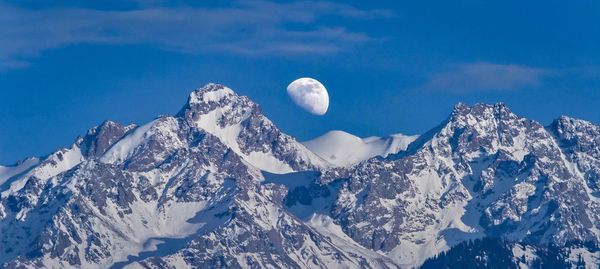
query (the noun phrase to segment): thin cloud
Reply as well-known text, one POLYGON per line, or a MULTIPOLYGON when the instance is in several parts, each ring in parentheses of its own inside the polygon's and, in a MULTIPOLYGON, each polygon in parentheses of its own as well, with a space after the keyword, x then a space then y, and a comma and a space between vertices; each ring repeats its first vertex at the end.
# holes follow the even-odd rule
POLYGON ((499 91, 508 90, 513 90, 538 86, 546 75, 551 75, 551 71, 544 69, 512 64, 508 65, 480 62, 471 63, 456 65, 449 70, 434 74, 428 79, 423 88, 430 90, 434 90, 460 92, 485 91, 495 90, 499 91))
POLYGON ((324 18, 333 17, 337 19, 360 20, 391 17, 392 13, 385 10, 362 10, 348 5, 326 2, 308 2, 272 3, 264 1, 240 1, 226 7, 202 8, 185 6, 179 7, 166 7, 149 4, 135 10, 113 11, 78 8, 54 8, 38 10, 31 10, 0 3, 0 65, 6 68, 15 67, 26 67, 29 60, 46 50, 63 47, 72 44, 88 43, 111 44, 155 44, 167 50, 179 51, 187 53, 202 53, 215 52, 239 54, 248 56, 314 54, 336 53, 376 39, 367 34, 355 31, 334 23, 324 23, 324 18))

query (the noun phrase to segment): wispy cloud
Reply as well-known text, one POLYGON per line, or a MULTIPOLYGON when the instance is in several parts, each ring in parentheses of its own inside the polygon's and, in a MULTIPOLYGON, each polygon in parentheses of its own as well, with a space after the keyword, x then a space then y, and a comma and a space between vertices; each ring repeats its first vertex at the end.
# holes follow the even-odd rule
POLYGON ((122 44, 148 43, 158 45, 164 49, 192 53, 219 52, 254 56, 278 54, 283 55, 336 53, 373 40, 367 33, 354 31, 334 22, 339 20, 323 20, 329 18, 356 20, 373 19, 392 16, 391 12, 384 10, 362 10, 349 5, 326 2, 306 2, 274 3, 263 1, 239 1, 225 7, 203 8, 186 6, 174 7, 163 7, 152 4, 142 5, 138 10, 112 11, 77 8, 53 8, 38 10, 31 10, 0 3, 0 66, 7 68, 27 67, 29 59, 46 50, 81 43, 122 44))
POLYGON ((423 87, 424 89, 445 91, 462 92, 500 90, 513 90, 538 86, 545 76, 551 75, 553 72, 549 70, 519 65, 509 65, 480 62, 452 65, 448 70, 431 75, 423 87))

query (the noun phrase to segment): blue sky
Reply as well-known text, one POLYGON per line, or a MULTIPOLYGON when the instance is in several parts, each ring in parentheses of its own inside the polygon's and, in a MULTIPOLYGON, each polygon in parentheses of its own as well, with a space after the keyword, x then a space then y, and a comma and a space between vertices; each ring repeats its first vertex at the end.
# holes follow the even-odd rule
POLYGON ((72 143, 77 136, 106 119, 129 123, 143 123, 161 114, 175 114, 181 107, 190 91, 209 82, 222 83, 258 102, 267 116, 286 132, 304 141, 332 129, 340 129, 362 136, 396 133, 416 134, 425 132, 446 118, 455 103, 505 102, 518 114, 546 124, 563 114, 600 123, 600 1, 386 1, 334 2, 291 1, 283 2, 249 1, 82 1, 0 1, 0 163, 9 164, 28 156, 40 156, 72 143), (289 82, 301 76, 315 77, 327 87, 330 97, 330 111, 320 118, 303 112, 288 99, 285 89, 289 82))

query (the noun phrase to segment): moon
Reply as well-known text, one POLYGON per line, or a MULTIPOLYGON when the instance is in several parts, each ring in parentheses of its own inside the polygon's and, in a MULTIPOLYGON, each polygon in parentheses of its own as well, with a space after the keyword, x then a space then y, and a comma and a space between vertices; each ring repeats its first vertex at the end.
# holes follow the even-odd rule
POLYGON ((287 86, 287 92, 290 98, 299 106, 311 114, 322 116, 327 112, 329 104, 329 96, 325 87, 318 80, 311 78, 304 77, 295 80, 287 86))

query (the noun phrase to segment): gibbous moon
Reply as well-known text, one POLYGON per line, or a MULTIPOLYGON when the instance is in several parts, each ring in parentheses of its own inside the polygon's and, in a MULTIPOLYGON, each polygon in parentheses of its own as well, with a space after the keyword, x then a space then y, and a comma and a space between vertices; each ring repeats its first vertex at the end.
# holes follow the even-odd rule
POLYGON ((308 112, 315 115, 324 115, 327 111, 329 104, 329 96, 325 87, 317 80, 310 78, 300 78, 290 83, 287 88, 287 92, 291 99, 299 106, 308 112))

